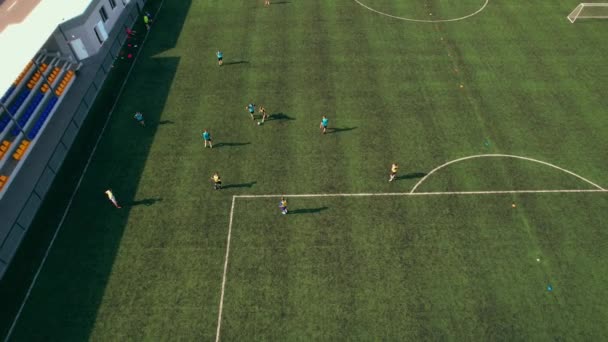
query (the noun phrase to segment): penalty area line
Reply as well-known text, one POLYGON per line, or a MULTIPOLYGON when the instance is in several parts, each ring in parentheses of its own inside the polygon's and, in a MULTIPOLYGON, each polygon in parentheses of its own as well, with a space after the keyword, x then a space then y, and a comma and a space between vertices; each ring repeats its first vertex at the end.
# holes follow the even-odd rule
POLYGON ((233 196, 232 201, 229 219, 229 223, 227 240, 226 245, 226 251, 224 265, 221 288, 219 308, 218 311, 218 320, 216 333, 216 337, 215 341, 219 342, 220 338, 221 325, 222 321, 223 304, 224 298, 226 281, 227 277, 227 271, 229 259, 230 248, 231 234, 232 228, 235 203, 237 196, 233 196))
POLYGON ((337 197, 362 197, 385 196, 433 196, 466 195, 485 195, 508 194, 533 194, 556 193, 607 193, 608 190, 602 189, 554 189, 552 190, 504 190, 482 191, 458 191, 436 192, 413 192, 377 193, 330 193, 308 194, 273 194, 251 195, 235 195, 234 198, 247 198, 251 199, 260 198, 274 198, 283 196, 292 198, 337 197))
POLYGON ((556 189, 552 190, 506 190, 484 191, 459 191, 437 192, 420 192, 416 193, 408 192, 382 193, 330 193, 308 194, 272 194, 250 195, 233 195, 229 217, 229 223, 226 244, 226 249, 222 279, 216 334, 215 342, 219 342, 220 338, 223 310, 223 305, 227 280, 227 273, 229 261, 232 230, 233 225, 235 204, 238 198, 248 199, 269 198, 279 198, 283 196, 291 198, 306 198, 329 197, 370 197, 409 196, 413 197, 434 196, 482 195, 518 194, 577 193, 608 193, 607 189, 556 189))

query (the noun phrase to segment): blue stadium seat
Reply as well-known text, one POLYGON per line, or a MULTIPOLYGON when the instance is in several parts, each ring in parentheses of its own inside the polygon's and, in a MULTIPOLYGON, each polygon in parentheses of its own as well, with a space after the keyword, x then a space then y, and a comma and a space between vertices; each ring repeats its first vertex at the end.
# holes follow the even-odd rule
MULTIPOLYGON (((44 97, 44 93, 40 92, 35 95, 32 101, 28 106, 25 112, 21 116, 18 120, 19 126, 25 127, 27 123, 44 97)), ((20 132, 20 128, 16 126, 12 128, 11 133, 13 136, 17 136, 20 132)))
POLYGON ((28 133, 28 138, 29 140, 33 140, 37 135, 44 124, 46 120, 52 111, 55 105, 58 101, 58 97, 53 96, 51 99, 45 107, 40 116, 37 120, 33 127, 28 133))
POLYGON ((16 99, 9 107, 9 111, 14 114, 15 113, 16 113, 26 99, 29 94, 32 91, 26 88, 20 93, 16 99))
POLYGON ((3 102, 3 104, 14 91, 15 91, 16 87, 15 85, 11 85, 11 86, 5 93, 0 100, 0 102, 3 102))

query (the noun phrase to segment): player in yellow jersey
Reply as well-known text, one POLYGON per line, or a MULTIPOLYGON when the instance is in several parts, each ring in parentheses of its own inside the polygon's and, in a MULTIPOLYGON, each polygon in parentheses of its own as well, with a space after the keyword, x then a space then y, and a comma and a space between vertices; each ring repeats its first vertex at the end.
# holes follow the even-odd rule
POLYGON ((111 189, 109 189, 105 191, 105 193, 108 198, 116 208, 121 208, 120 204, 119 206, 116 199, 111 189))
POLYGON ((268 120, 268 115, 265 107, 264 106, 260 106, 259 111, 260 114, 262 114, 262 120, 257 124, 259 125, 264 123, 267 118, 268 120))
POLYGON ((221 189, 222 188, 222 184, 220 176, 218 172, 215 172, 211 178, 214 184, 214 189, 217 190, 221 189))
POLYGON ((288 213, 287 205, 287 201, 283 195, 279 203, 279 207, 281 211, 282 214, 284 215, 288 213))
POLYGON ((399 167, 398 166, 396 163, 393 163, 391 167, 391 171, 389 177, 389 182, 392 182, 395 178, 399 167))
POLYGON ((265 0, 264 5, 266 7, 270 6, 270 2, 272 1, 269 0, 265 0))

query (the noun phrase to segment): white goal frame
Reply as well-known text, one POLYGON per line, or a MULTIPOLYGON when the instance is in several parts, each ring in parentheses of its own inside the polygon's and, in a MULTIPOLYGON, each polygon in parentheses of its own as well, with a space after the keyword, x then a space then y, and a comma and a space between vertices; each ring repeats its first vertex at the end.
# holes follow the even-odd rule
POLYGON ((567 17, 570 22, 573 23, 578 19, 580 18, 585 19, 593 18, 600 19, 604 18, 604 19, 608 18, 608 15, 604 16, 590 15, 581 15, 581 14, 586 7, 608 7, 608 3, 580 3, 567 17))

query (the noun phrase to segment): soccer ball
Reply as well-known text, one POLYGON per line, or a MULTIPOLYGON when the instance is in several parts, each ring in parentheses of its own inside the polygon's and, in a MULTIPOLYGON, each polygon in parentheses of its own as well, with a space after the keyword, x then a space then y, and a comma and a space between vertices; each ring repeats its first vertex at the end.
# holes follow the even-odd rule
POLYGON ((257 124, 259 127, 262 123, 261 122, 257 122, 257 124))

